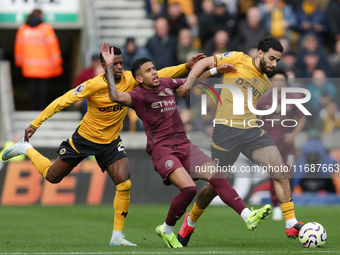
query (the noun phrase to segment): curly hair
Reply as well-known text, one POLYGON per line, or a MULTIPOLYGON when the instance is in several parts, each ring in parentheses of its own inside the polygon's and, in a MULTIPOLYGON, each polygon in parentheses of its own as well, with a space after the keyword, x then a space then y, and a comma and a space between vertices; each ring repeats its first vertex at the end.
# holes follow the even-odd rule
POLYGON ((258 44, 258 50, 262 50, 264 53, 269 51, 270 47, 271 48, 276 51, 283 52, 283 48, 279 40, 278 39, 271 36, 267 36, 260 40, 258 44))

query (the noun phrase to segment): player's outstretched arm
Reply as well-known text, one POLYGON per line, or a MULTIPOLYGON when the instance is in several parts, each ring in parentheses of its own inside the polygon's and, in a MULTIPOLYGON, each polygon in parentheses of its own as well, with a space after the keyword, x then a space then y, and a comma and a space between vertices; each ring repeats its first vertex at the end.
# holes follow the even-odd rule
POLYGON ((114 57, 114 51, 111 47, 110 49, 109 43, 104 42, 101 46, 101 52, 106 65, 105 64, 105 69, 107 74, 109 98, 113 102, 119 103, 126 106, 130 106, 132 103, 131 97, 129 93, 124 92, 118 93, 115 82, 113 69, 114 57))
POLYGON ((197 63, 196 63, 192 70, 190 72, 185 83, 176 90, 176 94, 180 97, 186 97, 188 94, 191 87, 195 82, 195 81, 203 72, 206 68, 213 68, 215 64, 215 61, 213 56, 202 59, 197 63))

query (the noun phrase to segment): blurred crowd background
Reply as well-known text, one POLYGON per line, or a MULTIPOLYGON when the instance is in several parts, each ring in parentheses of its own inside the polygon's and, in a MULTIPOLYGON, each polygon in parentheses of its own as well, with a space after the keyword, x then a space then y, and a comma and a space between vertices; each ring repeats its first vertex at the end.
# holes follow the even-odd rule
MULTIPOLYGON (((339 98, 340 92, 340 84, 335 78, 340 78, 340 0, 334 0, 224 0, 146 0, 146 8, 149 18, 155 20, 155 34, 149 39, 144 47, 137 47, 133 38, 128 38, 122 48, 126 71, 130 68, 133 61, 142 56, 150 57, 158 69, 186 62, 189 58, 198 53, 202 52, 209 56, 230 51, 241 51, 252 57, 257 57, 257 42, 267 34, 279 38, 284 48, 283 58, 279 63, 279 67, 284 69, 289 79, 289 86, 307 88, 311 93, 312 97, 307 106, 312 114, 305 129, 313 127, 330 134, 340 128, 339 98)), ((210 135, 212 130, 209 126, 213 117, 207 117, 190 124, 190 99, 178 99, 179 109, 187 131, 198 130, 206 132, 210 135)), ((130 125, 134 122, 130 120, 124 127, 125 130, 142 128, 142 125, 130 125)))

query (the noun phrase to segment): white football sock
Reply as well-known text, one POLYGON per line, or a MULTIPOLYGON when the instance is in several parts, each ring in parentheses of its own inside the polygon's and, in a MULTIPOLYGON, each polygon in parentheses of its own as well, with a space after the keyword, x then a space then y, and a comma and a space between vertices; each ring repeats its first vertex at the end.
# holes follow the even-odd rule
POLYGON ((26 156, 27 151, 29 148, 33 148, 31 144, 26 142, 22 144, 22 154, 25 154, 26 156))
POLYGON ((291 228, 298 222, 296 218, 293 218, 286 221, 286 229, 290 229, 291 228))
POLYGON ((245 208, 241 213, 240 215, 245 222, 246 222, 246 221, 248 217, 248 215, 252 212, 247 208, 245 208))
POLYGON ((190 227, 195 227, 197 223, 198 222, 196 222, 192 220, 191 219, 189 214, 187 217, 187 222, 190 227))
POLYGON ((112 237, 111 239, 113 240, 119 238, 123 237, 122 236, 122 231, 119 231, 113 230, 112 237))
POLYGON ((164 222, 163 227, 163 233, 166 235, 170 235, 174 230, 174 226, 170 226, 164 222))

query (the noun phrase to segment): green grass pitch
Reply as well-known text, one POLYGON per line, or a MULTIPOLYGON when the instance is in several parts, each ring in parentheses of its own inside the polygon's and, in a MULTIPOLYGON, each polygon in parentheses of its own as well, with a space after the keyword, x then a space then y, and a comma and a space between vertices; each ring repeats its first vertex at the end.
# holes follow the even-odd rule
MULTIPOLYGON (((111 205, 89 206, 84 205, 68 206, 32 206, 0 207, 0 255, 5 254, 106 254, 263 254, 297 254, 307 253, 326 254, 340 254, 340 206, 308 207, 296 207, 296 214, 299 219, 305 222, 315 221, 321 223, 326 229, 328 237, 325 246, 321 248, 307 249, 302 247, 298 240, 290 240, 285 236, 284 221, 276 222, 269 218, 259 226, 258 230, 254 232, 248 231, 243 221, 233 210, 225 206, 210 206, 202 216, 188 246, 182 249, 172 249, 166 248, 164 243, 155 233, 155 227, 164 222, 169 205, 131 205, 124 230, 127 239, 132 242, 138 244, 138 247, 112 247, 108 246, 112 231, 113 210, 111 205)), ((182 222, 181 218, 175 227, 176 234, 182 222)))

